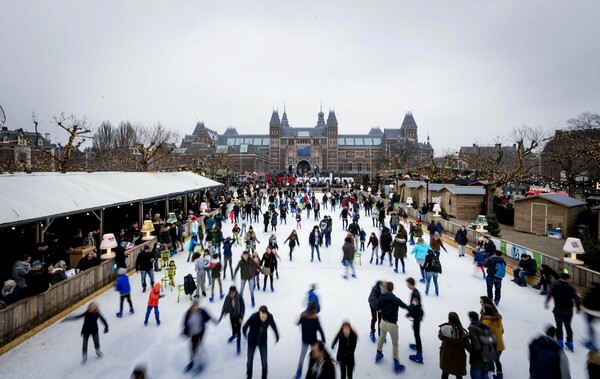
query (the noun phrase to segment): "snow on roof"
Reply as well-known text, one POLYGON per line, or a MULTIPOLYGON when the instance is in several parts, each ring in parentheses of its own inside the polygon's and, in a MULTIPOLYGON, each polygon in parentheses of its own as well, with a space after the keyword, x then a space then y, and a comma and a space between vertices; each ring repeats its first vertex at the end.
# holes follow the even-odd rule
POLYGON ((460 195, 485 195, 485 190, 483 187, 467 186, 447 186, 446 189, 453 194, 460 195))
POLYGON ((532 196, 525 197, 520 199, 516 199, 515 201, 520 201, 529 199, 534 198, 540 198, 562 205, 568 207, 570 207, 586 205, 586 202, 563 195, 556 193, 543 193, 543 194, 532 196))
POLYGON ((401 183, 400 184, 400 185, 404 185, 408 188, 417 188, 421 186, 425 187, 425 182, 411 181, 405 181, 401 183))
POLYGON ((82 212, 127 203, 179 194, 200 189, 221 186, 222 184, 199 175, 188 172, 98 172, 92 173, 74 172, 63 174, 58 173, 8 174, 0 175, 0 225, 20 223, 30 220, 82 212))
POLYGON ((429 186, 429 191, 439 191, 447 187, 453 187, 456 185, 452 184, 433 183, 430 183, 429 186))

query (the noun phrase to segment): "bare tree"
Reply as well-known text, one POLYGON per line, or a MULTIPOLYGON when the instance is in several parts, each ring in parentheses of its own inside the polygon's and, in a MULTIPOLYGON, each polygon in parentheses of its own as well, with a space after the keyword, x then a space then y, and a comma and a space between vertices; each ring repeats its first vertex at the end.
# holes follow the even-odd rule
POLYGON ((103 121, 93 135, 92 154, 93 153, 95 163, 94 168, 97 170, 112 170, 115 150, 116 130, 109 121, 103 121))
POLYGON ((543 164, 543 176, 554 182, 560 182, 566 185, 571 196, 578 184, 596 180, 599 176, 598 166, 600 162, 600 114, 584 113, 567 121, 568 128, 564 130, 557 130, 555 134, 547 143, 542 154, 543 164))
POLYGON ((59 172, 64 173, 73 169, 73 163, 72 161, 73 155, 87 139, 91 137, 91 131, 87 125, 87 121, 85 118, 79 119, 73 115, 66 117, 63 112, 59 117, 53 116, 53 122, 69 134, 67 141, 64 145, 58 144, 60 151, 56 152, 46 149, 39 143, 41 136, 38 130, 39 123, 34 113, 33 120, 35 132, 35 138, 31 138, 21 130, 21 136, 27 143, 32 151, 32 156, 37 153, 49 161, 54 162, 59 172))
POLYGON ((427 170, 429 178, 434 182, 440 182, 444 183, 456 177, 458 173, 459 169, 459 160, 455 153, 447 150, 441 158, 435 158, 432 156, 430 157, 429 166, 427 170))
POLYGON ((176 132, 166 129, 160 123, 151 128, 146 128, 141 125, 137 125, 133 127, 135 135, 132 146, 135 150, 133 157, 137 164, 140 171, 148 171, 151 169, 157 168, 160 161, 172 153, 175 148, 174 143, 179 138, 176 132))
POLYGON ((488 196, 486 202, 488 215, 493 213, 493 207, 489 206, 495 189, 510 183, 518 183, 531 175, 539 164, 534 158, 535 155, 545 142, 546 138, 541 128, 524 126, 512 130, 508 137, 508 146, 504 146, 499 140, 492 146, 481 146, 475 145, 470 153, 463 153, 462 157, 476 173, 479 177, 487 182, 488 196))

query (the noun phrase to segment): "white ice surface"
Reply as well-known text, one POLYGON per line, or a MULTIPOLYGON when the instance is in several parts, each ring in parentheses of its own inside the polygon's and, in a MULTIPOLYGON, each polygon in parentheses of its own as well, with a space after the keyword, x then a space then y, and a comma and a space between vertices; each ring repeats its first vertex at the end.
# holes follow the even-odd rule
MULTIPOLYGON (((280 332, 280 342, 276 345, 274 334, 269 331, 269 378, 291 378, 295 373, 300 350, 300 329, 296 324, 300 313, 306 305, 306 293, 311 283, 318 283, 321 308, 320 316, 329 347, 343 320, 349 320, 360 337, 356 353, 355 378, 393 378, 391 343, 384 345, 384 359, 377 366, 374 362, 376 347, 369 339, 370 311, 366 300, 376 280, 392 280, 396 288, 394 293, 406 302, 410 296, 404 280, 410 276, 419 279, 419 268, 409 253, 406 275, 394 273, 387 262, 383 266, 369 265, 366 251, 361 266, 356 265, 358 279, 342 279, 341 248, 344 233, 337 212, 333 216, 332 247, 321 249, 322 262, 311 263, 307 236, 316 222, 306 220, 303 213, 303 227, 299 232, 301 246, 295 250, 293 263, 288 260, 288 248, 282 244, 295 225, 294 216, 288 216, 288 225, 279 225, 277 234, 282 260, 279 265, 280 280, 274 280, 275 292, 256 292, 257 307, 252 310, 247 287, 244 294, 247 307, 246 318, 261 305, 267 305, 274 317, 280 332)), ((89 359, 85 366, 81 364, 81 320, 54 324, 0 357, 0 374, 4 378, 127 378, 137 363, 146 364, 150 378, 176 378, 185 377, 182 371, 189 359, 189 341, 181 337, 183 315, 191 302, 185 297, 177 304, 177 290, 165 289, 166 297, 160 300, 161 325, 156 327, 152 314, 148 327, 143 325, 148 293, 142 293, 139 273, 130 277, 135 314, 117 318, 119 296, 113 289, 100 295, 96 299, 110 326, 110 333, 99 335, 104 356, 100 359, 95 356, 91 339, 88 350, 89 359)), ((467 311, 480 311, 479 296, 486 294, 485 282, 474 270, 471 257, 459 258, 455 249, 448 247, 449 254, 442 252, 443 273, 440 277, 440 296, 425 296, 423 284, 417 283, 423 299, 425 318, 421 326, 425 363, 421 365, 408 360, 409 343, 414 343, 411 322, 401 316, 399 322, 399 339, 400 361, 408 367, 402 376, 413 378, 435 378, 440 377, 438 325, 446 321, 448 312, 453 311, 458 313, 464 326, 468 325, 467 311)), ((544 309, 542 295, 530 288, 520 288, 507 277, 504 281, 500 309, 504 322, 506 349, 502 356, 505 378, 528 378, 528 343, 554 321, 551 311, 544 309)), ((200 376, 214 378, 245 378, 246 344, 244 339, 241 357, 235 355, 235 343, 227 344, 226 340, 232 333, 226 316, 220 325, 208 324, 201 353, 207 362, 207 368, 200 376)), ((587 334, 583 316, 575 315, 573 323, 576 344, 575 353, 567 352, 573 378, 587 378, 585 367, 585 351, 579 341, 587 334)), ((182 284, 184 275, 193 271, 192 263, 185 263, 187 253, 179 253, 174 258, 177 264, 176 284, 182 284)), ((205 297, 201 302, 214 317, 218 318, 222 303, 218 299, 212 304, 205 297)), ((259 251, 264 251, 269 234, 262 234, 262 224, 253 224, 260 241, 259 251)), ((370 219, 361 215, 361 224, 369 234, 373 230, 370 219)), ((260 378, 259 351, 255 354, 254 377, 260 378)), ((231 236, 232 223, 224 223, 224 236, 231 236)), ((234 266, 243 248, 234 246, 234 266)), ((225 294, 232 283, 229 275, 223 284, 225 294)), ((84 306, 72 313, 83 313, 84 306)), ((320 215, 330 213, 323 209, 320 215)), ((239 286, 239 276, 235 283, 239 286)))

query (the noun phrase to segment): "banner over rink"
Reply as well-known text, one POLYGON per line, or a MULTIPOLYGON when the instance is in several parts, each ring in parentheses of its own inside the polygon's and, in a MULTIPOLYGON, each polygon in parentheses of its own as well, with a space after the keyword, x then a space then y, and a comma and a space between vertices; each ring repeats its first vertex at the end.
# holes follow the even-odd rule
POLYGON ((349 183, 354 184, 354 177, 335 177, 331 174, 327 177, 297 177, 296 180, 299 183, 309 183, 312 185, 317 184, 322 185, 326 185, 344 183, 349 183))

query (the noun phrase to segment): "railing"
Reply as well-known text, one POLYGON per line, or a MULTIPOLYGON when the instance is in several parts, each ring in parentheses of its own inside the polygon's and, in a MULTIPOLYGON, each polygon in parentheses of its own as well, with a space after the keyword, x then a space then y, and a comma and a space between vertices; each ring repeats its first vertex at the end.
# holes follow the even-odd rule
MULTIPOLYGON (((532 251, 538 263, 547 265, 554 270, 559 273, 564 269, 567 268, 575 285, 582 288, 591 288, 592 282, 600 282, 600 273, 583 266, 573 265, 565 263, 562 259, 550 256, 546 254, 529 249, 520 245, 500 238, 492 237, 491 235, 478 232, 470 228, 467 228, 467 236, 472 249, 476 244, 480 236, 486 235, 489 237, 525 250, 532 251)), ((444 236, 453 240, 456 233, 462 226, 462 225, 443 219, 440 217, 436 217, 436 221, 439 221, 448 235, 444 236)), ((509 267, 517 267, 518 261, 507 254, 503 256, 509 267)), ((413 208, 408 208, 407 212, 410 217, 414 218, 418 218, 418 210, 413 208)), ((425 225, 431 221, 431 213, 422 216, 422 223, 425 225)))
MULTIPOLYGON (((100 265, 81 272, 54 285, 45 293, 28 297, 8 306, 7 308, 0 310, 0 346, 3 346, 17 337, 58 314, 64 310, 113 282, 116 277, 116 272, 113 268, 114 259, 103 261, 100 265)), ((129 268, 134 268, 136 258, 145 245, 153 245, 157 238, 155 238, 129 250, 126 261, 129 268)))
MULTIPOLYGON (((54 285, 45 293, 25 298, 0 310, 0 347, 1 347, 44 322, 115 281, 117 272, 113 269, 114 259, 103 261, 100 265, 81 272, 54 285)), ((136 260, 138 255, 146 245, 152 247, 158 239, 154 238, 127 251, 126 265, 129 271, 134 270, 136 260)), ((191 223, 187 223, 182 226, 189 237, 190 235, 191 223)), ((212 211, 208 215, 214 216, 217 211, 212 211)))

